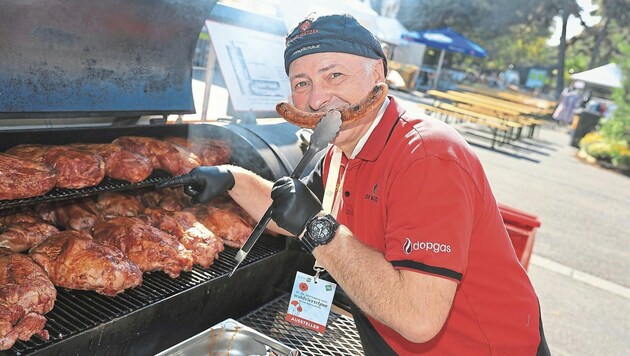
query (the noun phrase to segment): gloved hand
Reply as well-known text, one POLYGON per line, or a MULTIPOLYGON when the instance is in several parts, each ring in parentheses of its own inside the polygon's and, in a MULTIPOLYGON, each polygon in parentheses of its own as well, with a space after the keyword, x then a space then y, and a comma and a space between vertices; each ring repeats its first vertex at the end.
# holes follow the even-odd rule
POLYGON ((184 192, 192 198, 192 203, 204 203, 225 192, 233 188, 235 183, 234 176, 226 167, 216 166, 203 166, 195 168, 188 173, 176 177, 170 178, 157 184, 156 188, 160 189, 168 187, 184 185, 184 192))
POLYGON ((287 176, 276 181, 271 191, 272 205, 272 210, 271 217, 276 223, 280 227, 296 236, 300 236, 305 229, 309 220, 319 213, 322 209, 321 202, 303 182, 297 179, 292 179, 287 176))

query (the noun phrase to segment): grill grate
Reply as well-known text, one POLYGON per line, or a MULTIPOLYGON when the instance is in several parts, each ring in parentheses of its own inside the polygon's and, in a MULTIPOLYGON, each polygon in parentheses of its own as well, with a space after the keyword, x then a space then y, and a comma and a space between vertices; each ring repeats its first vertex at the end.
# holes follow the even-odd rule
POLYGON ((97 194, 103 192, 142 188, 152 186, 164 179, 170 177, 169 173, 159 170, 154 170, 151 176, 143 181, 138 183, 131 183, 111 178, 106 176, 99 185, 95 186, 78 189, 74 189, 54 188, 46 194, 37 197, 8 200, 0 200, 0 210, 4 209, 20 207, 41 203, 83 197, 97 194))
POLYGON ((285 318, 291 295, 286 294, 241 318, 239 322, 275 339, 286 345, 299 349, 303 355, 362 355, 363 351, 358 333, 352 319, 334 312, 330 313, 326 330, 323 335, 311 330, 290 324, 285 318))
MULTIPOLYGON (((141 286, 124 292, 114 297, 108 297, 90 291, 70 290, 58 289, 58 293, 53 310, 45 315, 48 319, 45 329, 49 331, 50 338, 46 341, 36 334, 29 341, 17 341, 11 350, 15 355, 23 355, 31 353, 84 331, 124 316, 142 308, 159 302, 173 295, 228 274, 236 265, 235 257, 237 249, 226 246, 225 250, 210 268, 204 269, 196 265, 191 272, 182 272, 179 278, 173 279, 161 272, 148 273, 143 274, 143 282, 141 286)), ((254 247, 241 266, 245 266, 283 251, 286 246, 285 240, 281 238, 263 237, 254 247)))

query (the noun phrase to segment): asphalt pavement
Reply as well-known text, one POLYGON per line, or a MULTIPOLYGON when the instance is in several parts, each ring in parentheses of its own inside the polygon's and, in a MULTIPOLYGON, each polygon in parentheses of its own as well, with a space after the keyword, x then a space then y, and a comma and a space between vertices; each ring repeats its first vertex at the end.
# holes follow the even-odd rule
MULTIPOLYGON (((630 246, 630 177, 583 161, 577 157, 577 148, 570 146, 571 128, 550 122, 536 131, 533 138, 520 140, 491 149, 483 129, 473 124, 458 124, 454 125, 467 140, 480 158, 498 202, 538 216, 542 224, 537 232, 532 259, 528 271, 540 300, 547 339, 553 355, 630 355, 630 246)), ((414 103, 426 100, 417 95, 393 91, 394 96, 401 101, 411 115, 422 112, 414 103)))

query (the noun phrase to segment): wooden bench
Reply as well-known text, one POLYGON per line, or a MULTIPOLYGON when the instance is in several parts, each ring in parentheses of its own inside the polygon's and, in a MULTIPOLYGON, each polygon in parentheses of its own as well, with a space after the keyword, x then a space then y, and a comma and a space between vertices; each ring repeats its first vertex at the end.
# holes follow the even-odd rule
POLYGON ((491 143, 491 147, 494 148, 498 137, 499 132, 503 132, 502 140, 499 144, 508 143, 512 128, 510 126, 476 117, 462 113, 451 111, 443 108, 419 103, 417 105, 425 111, 428 115, 439 119, 447 123, 449 118, 453 118, 459 120, 473 123, 485 126, 491 129, 492 134, 491 143))
POLYGON ((504 119, 515 121, 520 123, 524 126, 529 128, 528 137, 533 137, 536 128, 542 125, 544 121, 530 117, 535 110, 527 106, 513 103, 506 101, 477 94, 448 91, 446 94, 459 101, 472 107, 477 107, 472 111, 477 111, 483 108, 491 110, 493 115, 497 115, 504 119))

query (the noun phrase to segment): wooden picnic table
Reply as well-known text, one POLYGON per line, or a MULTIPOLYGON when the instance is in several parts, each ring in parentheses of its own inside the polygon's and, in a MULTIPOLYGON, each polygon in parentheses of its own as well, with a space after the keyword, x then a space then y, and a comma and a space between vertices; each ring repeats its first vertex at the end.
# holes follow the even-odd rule
POLYGON ((556 101, 538 98, 524 93, 507 91, 466 85, 458 85, 458 88, 468 92, 477 93, 499 98, 522 104, 528 105, 537 108, 540 115, 548 115, 554 110, 557 105, 556 101))
POLYGON ((509 141, 509 136, 511 135, 512 127, 496 121, 483 119, 474 115, 469 115, 425 104, 419 103, 418 106, 431 116, 442 120, 447 123, 449 118, 454 118, 458 120, 470 122, 485 126, 491 129, 492 134, 491 143, 491 147, 494 148, 497 141, 499 131, 503 132, 502 143, 505 143, 509 141))
POLYGON ((508 101, 508 104, 500 100, 492 98, 480 96, 472 94, 453 91, 443 92, 435 90, 430 90, 426 93, 432 96, 450 100, 461 104, 456 105, 468 110, 483 114, 495 115, 499 118, 519 123, 529 128, 528 137, 532 137, 535 131, 535 128, 543 123, 543 121, 528 116, 526 112, 529 109, 522 107, 513 107, 508 101))

